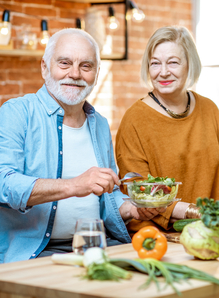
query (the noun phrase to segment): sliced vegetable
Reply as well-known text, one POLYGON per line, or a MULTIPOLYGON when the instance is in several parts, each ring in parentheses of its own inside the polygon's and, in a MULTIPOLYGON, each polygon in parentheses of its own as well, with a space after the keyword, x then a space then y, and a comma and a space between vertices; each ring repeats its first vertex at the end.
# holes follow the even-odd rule
POLYGON ((133 236, 132 241, 133 248, 138 252, 138 256, 143 259, 148 258, 153 258, 159 260, 163 257, 167 250, 167 240, 163 233, 160 232, 156 227, 152 226, 147 226, 141 229, 133 236))
POLYGON ((181 232, 186 225, 195 221, 197 221, 201 219, 197 219, 193 218, 195 219, 184 219, 178 220, 174 222, 173 227, 177 232, 181 232))
POLYGON ((162 190, 163 194, 169 194, 171 191, 171 187, 170 187, 166 185, 155 185, 157 186, 153 186, 151 190, 151 193, 150 193, 153 197, 156 193, 160 193, 160 190, 162 190))

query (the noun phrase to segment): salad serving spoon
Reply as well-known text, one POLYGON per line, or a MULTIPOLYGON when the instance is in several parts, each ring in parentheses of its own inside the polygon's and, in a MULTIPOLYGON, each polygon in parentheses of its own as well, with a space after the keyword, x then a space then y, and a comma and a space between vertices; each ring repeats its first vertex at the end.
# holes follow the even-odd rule
POLYGON ((140 174, 135 172, 128 172, 123 178, 118 181, 122 182, 128 179, 138 177, 144 177, 140 174))

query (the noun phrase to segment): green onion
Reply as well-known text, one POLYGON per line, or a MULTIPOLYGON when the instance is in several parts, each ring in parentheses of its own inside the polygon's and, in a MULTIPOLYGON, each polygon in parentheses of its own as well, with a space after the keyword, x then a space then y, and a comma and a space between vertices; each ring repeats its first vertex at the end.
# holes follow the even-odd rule
POLYGON ((190 267, 185 265, 176 264, 165 262, 160 261, 153 259, 150 258, 146 259, 138 259, 134 260, 124 259, 111 259, 110 262, 115 265, 123 268, 128 270, 132 270, 138 271, 142 273, 148 274, 148 278, 144 284, 139 289, 147 288, 150 284, 150 283, 154 281, 158 289, 161 290, 159 283, 158 276, 164 277, 165 281, 165 286, 170 285, 178 295, 181 295, 180 291, 176 288, 174 284, 183 281, 187 281, 191 278, 210 282, 219 285, 219 280, 213 276, 204 272, 190 267))

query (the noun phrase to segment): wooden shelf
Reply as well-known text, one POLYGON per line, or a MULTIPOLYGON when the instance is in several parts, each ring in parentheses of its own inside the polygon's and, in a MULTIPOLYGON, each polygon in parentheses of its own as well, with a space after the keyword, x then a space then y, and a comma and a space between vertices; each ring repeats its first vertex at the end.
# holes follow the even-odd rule
POLYGON ((117 53, 113 53, 108 55, 106 54, 100 54, 101 59, 104 60, 122 60, 124 55, 125 54, 117 53))
POLYGON ((117 3, 122 1, 118 0, 59 0, 62 2, 71 2, 86 3, 94 3, 92 4, 97 3, 95 4, 104 3, 110 3, 108 2, 117 3))
MULTIPOLYGON (((44 53, 44 51, 42 50, 21 50, 17 49, 9 50, 4 50, 0 49, 0 57, 3 56, 11 56, 18 57, 22 56, 31 57, 38 57, 42 58, 44 53)), ((101 54, 101 59, 105 60, 112 59, 118 60, 122 59, 122 54, 118 53, 114 53, 109 55, 105 54, 101 54)))
POLYGON ((0 49, 0 56, 27 56, 42 57, 44 53, 44 51, 42 50, 19 50, 21 49, 6 50, 0 49))

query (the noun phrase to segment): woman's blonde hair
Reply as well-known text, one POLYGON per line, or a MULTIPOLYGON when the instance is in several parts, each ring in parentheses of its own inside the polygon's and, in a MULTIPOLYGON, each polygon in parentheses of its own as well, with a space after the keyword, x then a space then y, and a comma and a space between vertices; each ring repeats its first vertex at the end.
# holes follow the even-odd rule
POLYGON ((201 72, 201 62, 197 50, 194 40, 188 29, 184 27, 172 26, 167 27, 162 27, 155 31, 153 35, 150 38, 146 47, 143 57, 141 67, 141 77, 142 79, 148 87, 152 87, 149 71, 149 65, 151 57, 156 47, 160 44, 166 42, 175 42, 183 48, 187 61, 188 67, 188 75, 185 87, 186 88, 192 87, 194 83, 198 80, 201 72))

